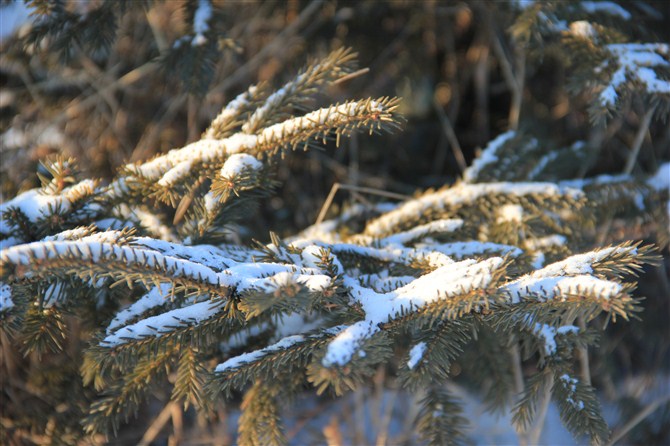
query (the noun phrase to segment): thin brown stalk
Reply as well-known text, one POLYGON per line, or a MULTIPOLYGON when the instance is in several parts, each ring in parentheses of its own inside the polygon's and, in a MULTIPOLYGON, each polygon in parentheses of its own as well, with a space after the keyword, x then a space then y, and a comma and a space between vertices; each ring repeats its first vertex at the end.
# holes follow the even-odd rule
POLYGON ((442 128, 448 141, 460 170, 462 172, 466 170, 467 166, 463 152, 453 127, 447 115, 440 104, 434 98, 433 103, 433 107, 437 114, 442 128))
POLYGON ((644 408, 634 417, 620 429, 614 432, 611 438, 607 444, 607 446, 613 446, 627 434, 636 426, 655 411, 662 405, 670 402, 670 394, 668 394, 655 400, 644 408))
POLYGON ((340 189, 359 192, 368 194, 381 196, 394 199, 402 200, 406 200, 410 198, 409 196, 372 188, 359 186, 349 185, 338 183, 334 183, 320 211, 315 224, 320 224, 324 220, 328 210, 332 204, 332 202, 338 190, 340 189))
POLYGON ((647 133, 654 113, 658 105, 655 105, 649 108, 643 117, 631 148, 623 173, 628 174, 632 173, 634 167, 641 148, 642 144, 647 133))

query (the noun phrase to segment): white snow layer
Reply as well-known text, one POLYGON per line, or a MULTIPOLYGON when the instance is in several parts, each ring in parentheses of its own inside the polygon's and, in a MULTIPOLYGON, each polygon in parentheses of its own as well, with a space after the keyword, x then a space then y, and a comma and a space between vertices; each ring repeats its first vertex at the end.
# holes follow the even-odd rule
POLYGON ((326 354, 321 363, 327 367, 347 364, 362 345, 364 341, 380 330, 379 325, 391 320, 402 311, 413 311, 429 303, 442 299, 448 299, 452 296, 466 293, 477 287, 486 287, 492 281, 492 272, 502 265, 503 259, 498 256, 479 262, 468 260, 443 266, 414 280, 408 284, 389 293, 380 294, 369 288, 359 285, 358 281, 348 276, 343 277, 345 285, 350 288, 353 301, 361 305, 366 315, 365 319, 348 326, 329 343, 326 354))
POLYGON ((463 176, 463 180, 468 183, 475 182, 479 174, 483 168, 498 161, 497 151, 507 142, 513 138, 516 134, 516 131, 511 130, 497 136, 497 137, 489 142, 485 149, 481 153, 473 162, 471 166, 464 171, 463 176))
POLYGON ((647 185, 657 191, 661 191, 665 190, 666 192, 670 193, 670 162, 661 165, 655 175, 647 180, 647 185))
POLYGON ((293 335, 282 339, 282 340, 265 348, 246 353, 229 359, 223 363, 219 364, 215 369, 215 373, 222 373, 248 363, 253 362, 261 358, 267 354, 290 348, 295 344, 304 341, 305 337, 301 335, 293 335))
POLYGON ((469 204, 482 197, 493 194, 502 194, 520 197, 535 194, 553 196, 581 197, 584 193, 576 188, 562 187, 553 183, 537 182, 502 182, 500 183, 490 183, 474 184, 460 183, 450 188, 426 194, 420 197, 403 203, 395 209, 368 223, 365 233, 372 236, 381 236, 387 233, 394 232, 393 229, 400 223, 424 214, 426 210, 431 209, 437 211, 446 209, 450 207, 469 204))
POLYGON ((231 120, 235 120, 238 116, 243 108, 249 104, 249 99, 254 96, 258 90, 256 86, 251 86, 245 91, 241 93, 226 105, 216 118, 212 122, 209 128, 206 132, 204 136, 205 139, 215 139, 216 129, 221 126, 229 124, 231 120))
POLYGON ((396 244, 403 245, 422 238, 432 234, 438 234, 456 231, 462 227, 464 223, 462 219, 445 219, 443 220, 436 220, 423 225, 417 226, 407 231, 397 233, 379 240, 382 246, 396 244))
POLYGON ((204 35, 209 29, 209 25, 208 23, 212 15, 212 6, 209 0, 199 0, 198 7, 194 15, 193 28, 195 35, 194 39, 192 41, 192 45, 197 46, 205 44, 208 41, 204 35))
POLYGON ((139 299, 128 307, 118 312, 115 317, 110 323, 106 331, 108 335, 110 334, 131 319, 143 313, 148 310, 161 305, 166 302, 166 298, 169 294, 171 289, 171 284, 161 284, 161 285, 153 288, 139 299))
POLYGON ((84 180, 65 189, 61 193, 53 195, 43 192, 41 188, 32 189, 20 194, 11 200, 0 205, 0 214, 4 213, 10 208, 18 208, 31 222, 35 222, 51 214, 52 210, 62 214, 66 213, 70 210, 72 203, 82 196, 89 196, 95 193, 95 183, 91 180, 84 180))
POLYGON ((216 315, 221 308, 220 302, 216 303, 209 301, 205 301, 190 305, 186 307, 169 311, 165 313, 147 318, 130 325, 124 327, 109 335, 102 341, 100 345, 106 347, 114 347, 125 343, 129 340, 137 340, 149 337, 160 337, 165 334, 174 331, 176 328, 198 324, 216 315))
POLYGON ((15 305, 12 299, 12 291, 10 286, 1 282, 0 283, 0 313, 1 313, 10 309, 15 305))
POLYGON ((615 2, 609 1, 582 1, 578 4, 583 10, 590 14, 599 13, 604 13, 621 18, 624 20, 630 20, 632 16, 628 11, 615 2))
POLYGON ((568 333, 575 333, 579 332, 579 328, 575 326, 571 325, 562 326, 557 328, 546 324, 536 323, 533 330, 534 334, 543 341, 545 354, 548 356, 555 354, 557 349, 556 336, 559 335, 564 335, 568 333))
MULTIPOLYGON (((627 79, 639 81, 645 88, 646 92, 653 94, 670 94, 670 80, 660 79, 652 67, 665 67, 670 66, 670 45, 662 43, 655 43, 637 44, 630 43, 626 44, 612 44, 605 46, 615 60, 606 61, 605 66, 614 63, 617 67, 611 78, 609 83, 600 93, 600 100, 604 105, 613 106, 618 98, 617 90, 625 83, 627 79)), ((602 71, 604 65, 597 69, 602 71)))
POLYGON ((409 353, 409 358, 407 364, 410 370, 414 369, 418 363, 422 360, 424 354, 427 346, 425 342, 421 342, 412 347, 409 353))
POLYGON ((263 165, 259 160, 248 154, 240 153, 231 155, 226 161, 220 171, 220 175, 224 178, 232 178, 238 175, 244 171, 256 171, 261 169, 263 165))

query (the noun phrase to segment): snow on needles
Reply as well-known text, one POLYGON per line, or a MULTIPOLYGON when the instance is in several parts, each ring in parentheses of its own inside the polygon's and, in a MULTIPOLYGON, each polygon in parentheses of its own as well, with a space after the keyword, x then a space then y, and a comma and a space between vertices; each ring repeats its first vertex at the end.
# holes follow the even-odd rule
POLYGON ((304 341, 305 337, 301 335, 292 335, 284 338, 278 342, 262 349, 253 351, 231 358, 223 363, 219 364, 215 369, 215 373, 222 373, 240 366, 257 360, 270 353, 291 348, 294 344, 304 341))
POLYGON ((628 80, 635 80, 641 83, 648 94, 670 94, 670 80, 659 78, 653 67, 670 67, 670 45, 661 43, 644 43, 638 44, 629 43, 625 44, 612 44, 605 46, 613 58, 605 62, 603 66, 598 67, 597 71, 601 71, 612 63, 616 68, 608 84, 600 93, 600 101, 607 106, 613 106, 618 98, 617 90, 628 80))
POLYGON ((471 166, 464 171, 463 176, 463 180, 468 183, 475 182, 481 170, 486 166, 494 163, 498 161, 497 151, 507 142, 513 138, 516 134, 516 132, 512 130, 499 135, 494 139, 489 142, 487 146, 473 162, 471 166))
POLYGON ((220 171, 220 175, 225 178, 232 178, 237 176, 246 170, 247 171, 251 170, 254 171, 260 170, 263 166, 261 162, 251 155, 241 153, 231 155, 226 161, 220 171))
POLYGON ((513 303, 519 302, 522 298, 534 296, 543 297, 549 299, 557 298, 562 299, 576 295, 593 295, 603 299, 611 299, 624 292, 624 287, 619 283, 592 276, 594 264, 601 261, 614 254, 635 255, 636 251, 635 247, 612 247, 572 256, 562 261, 557 262, 523 276, 505 285, 502 290, 508 292, 513 303))
POLYGON ((15 305, 12 299, 12 291, 10 286, 1 282, 0 283, 0 313, 4 312, 10 309, 15 305))
POLYGON ((380 294, 369 288, 361 286, 358 281, 348 276, 343 277, 345 285, 350 288, 353 301, 361 305, 366 315, 365 319, 348 326, 329 343, 326 354, 321 363, 327 367, 338 365, 342 366, 348 363, 366 340, 380 330, 380 325, 391 320, 402 311, 415 311, 425 305, 438 300, 469 292, 474 289, 487 287, 493 279, 493 272, 503 264, 503 258, 495 257, 479 262, 468 260, 444 266, 420 277, 408 284, 389 293, 380 294))
POLYGON ((99 345, 106 347, 113 347, 125 343, 130 339, 135 340, 150 337, 159 337, 165 334, 173 331, 177 327, 195 325, 209 319, 218 313, 221 307, 221 302, 215 303, 208 301, 203 301, 186 307, 173 310, 159 315, 146 318, 134 324, 119 329, 115 332, 107 336, 99 345))
POLYGON ((368 223, 365 233, 372 236, 380 236, 394 232, 393 229, 402 222, 410 220, 424 214, 426 210, 431 209, 435 211, 445 210, 451 207, 470 204, 482 197, 490 195, 500 194, 520 197, 534 194, 557 197, 564 196, 575 198, 583 196, 583 191, 568 187, 562 187, 553 183, 543 182, 502 182, 500 183, 488 183, 474 184, 460 183, 450 188, 426 194, 420 197, 403 203, 395 209, 368 223))
POLYGON ((412 347, 409 353, 409 360, 407 361, 407 365, 410 370, 414 369, 422 359, 425 352, 427 346, 425 342, 421 342, 412 347))

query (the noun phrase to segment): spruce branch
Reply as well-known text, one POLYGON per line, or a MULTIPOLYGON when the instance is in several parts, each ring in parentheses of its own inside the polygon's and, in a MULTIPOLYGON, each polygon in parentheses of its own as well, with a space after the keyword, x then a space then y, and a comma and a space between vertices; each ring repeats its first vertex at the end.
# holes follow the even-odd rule
POLYGON ((277 385, 258 381, 246 392, 241 406, 242 412, 238 426, 239 444, 245 446, 278 445, 286 444, 285 434, 280 418, 280 412, 277 397, 279 390, 277 385))
POLYGON ((430 445, 454 445, 463 444, 465 439, 465 431, 469 424, 462 411, 460 401, 450 394, 445 385, 433 385, 427 388, 426 395, 420 403, 421 409, 417 418, 416 423, 422 439, 430 445))

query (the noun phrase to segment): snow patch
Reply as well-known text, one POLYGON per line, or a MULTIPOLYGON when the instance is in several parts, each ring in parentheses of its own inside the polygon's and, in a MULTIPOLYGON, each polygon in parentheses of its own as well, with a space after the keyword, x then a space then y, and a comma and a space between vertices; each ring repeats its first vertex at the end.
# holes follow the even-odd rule
POLYGON ((12 292, 11 287, 7 284, 0 282, 0 313, 4 312, 14 307, 14 303, 12 299, 12 292))
POLYGON ((413 346, 409 353, 409 360, 407 361, 407 365, 410 370, 414 369, 422 359, 425 352, 427 346, 425 342, 421 342, 413 346))

